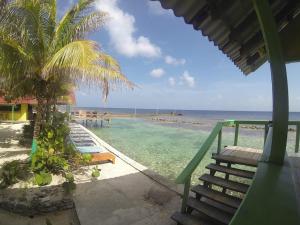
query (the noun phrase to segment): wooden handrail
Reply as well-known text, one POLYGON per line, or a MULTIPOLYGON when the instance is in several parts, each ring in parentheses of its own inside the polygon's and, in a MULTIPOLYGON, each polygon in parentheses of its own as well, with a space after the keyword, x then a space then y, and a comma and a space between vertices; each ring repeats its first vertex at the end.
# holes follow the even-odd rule
POLYGON ((218 122, 208 137, 205 141, 201 146, 199 150, 193 158, 181 173, 176 180, 177 183, 182 184, 188 181, 188 179, 197 167, 205 155, 206 153, 213 143, 216 137, 217 137, 223 126, 223 122, 218 122))
MULTIPOLYGON (((263 120, 250 121, 246 120, 227 120, 225 121, 217 123, 210 134, 205 141, 201 146, 199 150, 193 158, 184 169, 176 179, 176 183, 180 184, 184 184, 184 191, 182 205, 182 212, 184 213, 186 209, 186 203, 188 198, 192 175, 195 170, 206 154, 214 142, 218 135, 218 147, 217 151, 220 152, 222 143, 222 130, 223 126, 235 126, 234 145, 238 145, 239 124, 264 125, 265 130, 264 145, 265 145, 266 140, 269 129, 269 124, 271 124, 271 121, 263 120)), ((300 121, 289 121, 289 125, 296 125, 296 133, 295 152, 299 151, 300 127, 300 121)))

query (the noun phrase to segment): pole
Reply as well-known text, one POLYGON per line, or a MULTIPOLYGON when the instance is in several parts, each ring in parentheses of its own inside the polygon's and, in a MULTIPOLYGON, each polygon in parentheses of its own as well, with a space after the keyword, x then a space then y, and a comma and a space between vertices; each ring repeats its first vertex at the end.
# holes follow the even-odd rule
POLYGON ((272 120, 273 130, 269 153, 267 156, 266 160, 273 163, 282 164, 284 159, 286 148, 288 128, 288 116, 289 112, 288 95, 288 90, 287 77, 285 63, 281 47, 281 43, 278 32, 277 28, 276 23, 272 14, 272 10, 267 0, 252 0, 254 5, 255 10, 257 15, 263 35, 268 56, 271 70, 272 89, 273 103, 273 111, 272 120))
POLYGON ((15 105, 13 103, 12 108, 12 118, 11 116, 12 121, 14 121, 14 117, 15 105))

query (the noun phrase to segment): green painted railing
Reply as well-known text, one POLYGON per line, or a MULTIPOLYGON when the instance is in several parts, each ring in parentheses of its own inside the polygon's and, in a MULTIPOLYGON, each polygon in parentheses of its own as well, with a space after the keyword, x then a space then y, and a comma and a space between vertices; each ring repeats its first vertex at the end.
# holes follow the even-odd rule
MULTIPOLYGON (((201 161, 211 147, 217 137, 218 137, 217 153, 220 153, 222 146, 222 131, 223 127, 235 127, 234 141, 233 143, 235 147, 238 143, 240 125, 259 125, 264 126, 264 144, 265 144, 269 128, 271 124, 271 121, 255 120, 257 121, 235 120, 226 120, 228 121, 218 122, 210 134, 205 141, 201 146, 199 150, 193 158, 184 169, 176 179, 176 183, 180 184, 184 184, 184 189, 181 212, 186 213, 186 205, 189 194, 191 182, 191 178, 193 173, 198 166, 201 161)), ((295 152, 299 152, 300 125, 300 121, 289 121, 289 126, 296 126, 296 131, 295 152)))

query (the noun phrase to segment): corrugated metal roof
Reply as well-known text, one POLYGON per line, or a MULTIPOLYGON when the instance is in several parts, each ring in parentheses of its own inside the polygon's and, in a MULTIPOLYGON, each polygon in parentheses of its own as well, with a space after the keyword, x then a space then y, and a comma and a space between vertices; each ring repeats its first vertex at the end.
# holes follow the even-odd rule
MULTIPOLYGON (((193 25, 194 30, 200 30, 203 36, 207 36, 209 40, 231 59, 236 66, 246 75, 254 71, 264 63, 267 59, 263 37, 259 25, 257 17, 252 4, 252 0, 155 0, 161 2, 162 7, 166 9, 172 9, 177 17, 183 17, 186 23, 193 25)), ((300 16, 300 0, 270 0, 271 7, 280 33, 284 31, 288 24, 296 18, 300 16)))

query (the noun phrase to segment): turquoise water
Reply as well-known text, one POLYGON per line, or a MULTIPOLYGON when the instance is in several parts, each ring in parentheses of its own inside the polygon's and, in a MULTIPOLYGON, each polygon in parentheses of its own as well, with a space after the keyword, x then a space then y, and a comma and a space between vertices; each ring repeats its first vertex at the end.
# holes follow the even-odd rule
MULTIPOLYGON (((109 128, 90 128, 91 131, 124 154, 162 175, 172 180, 174 180, 196 153, 209 134, 209 132, 201 129, 198 130, 171 126, 167 126, 140 119, 113 119, 109 128)), ((244 135, 239 135, 239 145, 257 148, 262 148, 263 144, 263 130, 253 130, 244 135)), ((198 176, 204 172, 206 166, 211 160, 211 153, 216 150, 216 141, 197 169, 194 174, 193 181, 196 181, 198 176)), ((232 145, 234 137, 233 128, 226 128, 223 133, 222 145, 232 145)), ((289 144, 289 148, 293 149, 294 138, 292 134, 289 144)))

